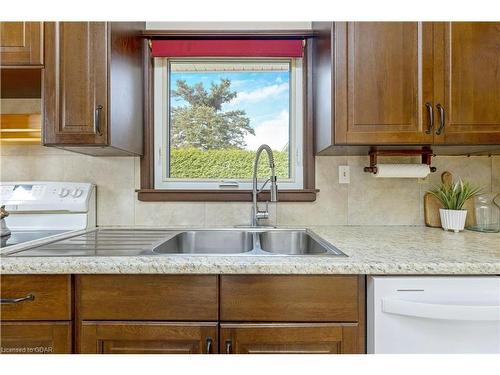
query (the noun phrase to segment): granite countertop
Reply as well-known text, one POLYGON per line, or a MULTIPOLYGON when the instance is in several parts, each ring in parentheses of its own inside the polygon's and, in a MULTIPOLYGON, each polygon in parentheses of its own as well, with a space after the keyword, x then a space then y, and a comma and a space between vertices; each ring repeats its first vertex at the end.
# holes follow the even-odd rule
MULTIPOLYGON (((278 274, 443 274, 483 275, 500 274, 500 234, 482 233, 467 231, 459 233, 445 232, 440 229, 415 226, 316 226, 309 229, 344 252, 349 257, 301 256, 242 256, 158 255, 149 256, 140 254, 142 250, 151 246, 166 232, 147 230, 155 233, 155 239, 149 242, 141 238, 145 230, 129 228, 117 230, 115 240, 119 242, 121 233, 128 238, 136 238, 137 244, 128 245, 131 252, 126 256, 51 256, 23 257, 3 256, 0 260, 0 270, 2 274, 40 274, 44 273, 83 274, 99 273, 103 274, 122 273, 139 274, 278 274)), ((112 238, 107 238, 109 246, 116 246, 112 238)))

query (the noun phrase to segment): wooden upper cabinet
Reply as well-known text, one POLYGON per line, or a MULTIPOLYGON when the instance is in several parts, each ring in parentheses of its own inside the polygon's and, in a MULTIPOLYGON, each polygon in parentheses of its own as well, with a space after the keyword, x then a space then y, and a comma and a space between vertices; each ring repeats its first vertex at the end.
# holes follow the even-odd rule
MULTIPOLYGON (((341 22, 331 25, 331 53, 328 49, 328 43, 317 49, 318 59, 325 64, 329 63, 322 54, 332 53, 330 63, 333 69, 331 76, 332 87, 330 93, 331 100, 316 105, 316 109, 326 105, 333 105, 329 123, 334 125, 329 136, 330 144, 323 141, 316 142, 320 150, 333 144, 337 145, 406 144, 421 144, 432 143, 433 137, 432 132, 428 131, 428 113, 425 103, 432 102, 432 25, 419 22, 341 22)), ((322 37, 328 37, 324 32, 322 37)), ((317 65, 318 69, 325 69, 317 65)))
POLYGON ((0 22, 0 66, 6 66, 43 65, 43 22, 0 22))
POLYGON ((44 89, 46 112, 45 143, 107 145, 107 139, 107 48, 107 25, 103 22, 67 22, 63 23, 46 23, 46 38, 47 64, 44 89))
POLYGON ((331 23, 312 23, 315 30, 313 72, 315 100, 314 109, 316 152, 320 153, 344 145, 423 145, 436 144, 477 145, 500 144, 500 39, 500 23, 484 23, 376 22, 331 23))
POLYGON ((45 24, 45 47, 46 65, 43 82, 44 131, 43 138, 45 145, 67 148, 73 151, 95 155, 136 155, 142 153, 142 103, 143 99, 142 56, 142 41, 138 33, 143 27, 143 23, 79 22, 51 22, 45 24))
POLYGON ((432 133, 427 134, 424 123, 426 119, 425 102, 432 102, 432 77, 423 74, 430 70, 432 54, 432 40, 431 27, 417 22, 360 22, 358 23, 349 23, 346 30, 342 30, 343 26, 339 26, 340 37, 346 31, 347 53, 347 65, 345 70, 339 69, 338 74, 339 79, 345 79, 347 86, 347 106, 338 108, 338 115, 347 117, 347 121, 339 123, 335 136, 336 143, 358 144, 385 143, 432 143, 432 133), (422 84, 422 91, 418 88, 422 84), (341 113, 347 111, 346 115, 341 113))
POLYGON ((435 61, 436 77, 435 81, 436 93, 435 103, 444 106, 444 128, 440 135, 436 137, 436 143, 457 144, 500 144, 500 22, 449 22, 435 24, 435 35, 434 40, 436 55, 435 61))

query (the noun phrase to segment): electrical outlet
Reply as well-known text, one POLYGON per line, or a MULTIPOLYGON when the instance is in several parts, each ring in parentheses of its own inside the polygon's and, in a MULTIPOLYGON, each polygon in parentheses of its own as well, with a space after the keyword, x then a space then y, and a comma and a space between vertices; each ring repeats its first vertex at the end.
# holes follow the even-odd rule
POLYGON ((339 184, 349 184, 350 182, 350 167, 348 166, 342 165, 340 166, 339 167, 339 184))

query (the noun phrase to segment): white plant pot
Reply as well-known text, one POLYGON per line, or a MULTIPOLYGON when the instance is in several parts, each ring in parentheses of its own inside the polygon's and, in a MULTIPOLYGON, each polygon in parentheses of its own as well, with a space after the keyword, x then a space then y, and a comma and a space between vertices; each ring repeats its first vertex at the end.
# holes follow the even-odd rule
POLYGON ((440 209, 440 216, 442 228, 445 230, 451 230, 456 233, 460 231, 464 230, 465 223, 467 214, 467 210, 460 210, 440 209))

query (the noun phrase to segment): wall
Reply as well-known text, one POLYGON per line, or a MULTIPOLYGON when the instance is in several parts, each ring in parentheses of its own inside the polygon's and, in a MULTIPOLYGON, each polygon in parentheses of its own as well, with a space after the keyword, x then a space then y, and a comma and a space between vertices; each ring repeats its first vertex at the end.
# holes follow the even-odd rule
MULTIPOLYGON (((272 206, 272 224, 282 225, 424 225, 422 199, 426 190, 439 181, 440 174, 447 170, 458 176, 484 186, 485 190, 500 192, 500 156, 464 157, 460 156, 436 157, 433 164, 439 169, 426 180, 408 179, 376 179, 363 172, 363 168, 368 162, 368 157, 352 156, 325 156, 316 158, 316 184, 320 191, 317 201, 312 203, 278 203, 272 206), (347 185, 338 184, 338 165, 349 165, 351 169, 351 183, 347 185)), ((249 224, 250 203, 138 202, 135 189, 139 187, 139 158, 125 157, 93 157, 40 146, 1 146, 0 181, 19 180, 55 180, 93 182, 98 186, 98 225, 179 226, 185 225, 202 226, 227 226, 249 224)))
MULTIPOLYGON (((320 191, 317 201, 312 203, 280 203, 271 206, 271 223, 279 225, 423 225, 423 193, 438 181, 440 174, 446 170, 483 186, 488 191, 500 191, 500 156, 488 157, 435 157, 434 164, 439 170, 423 182, 416 179, 374 179, 362 169, 368 162, 368 157, 350 156, 325 156, 316 158, 316 185, 320 191), (351 169, 351 183, 347 185, 338 184, 338 165, 349 165, 351 169)), ((135 189, 139 187, 139 159, 122 157, 93 157, 40 146, 2 146, 0 150, 0 180, 55 180, 93 182, 98 186, 98 225, 107 225, 172 226, 177 225, 211 226, 218 225, 222 226, 248 224, 250 216, 250 203, 196 203, 182 202, 148 203, 138 201, 135 189)), ((311 29, 311 22, 148 22, 146 28, 151 29, 177 29, 182 30, 205 29, 311 29)))

